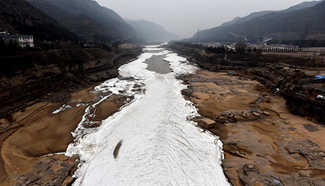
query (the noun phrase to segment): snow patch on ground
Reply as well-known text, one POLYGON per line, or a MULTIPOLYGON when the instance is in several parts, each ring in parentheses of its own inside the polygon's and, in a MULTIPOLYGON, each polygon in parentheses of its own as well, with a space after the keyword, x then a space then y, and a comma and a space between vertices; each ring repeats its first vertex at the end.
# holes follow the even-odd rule
POLYGON ((189 73, 194 73, 197 69, 197 68, 191 65, 189 65, 186 58, 179 56, 175 53, 169 53, 171 54, 167 54, 166 58, 164 58, 164 60, 169 62, 170 64, 170 66, 176 74, 177 75, 189 73))
MULTIPOLYGON (((83 115, 81 120, 78 125, 77 129, 73 132, 71 133, 73 137, 74 137, 76 142, 85 135, 92 133, 96 131, 96 129, 90 128, 86 128, 85 129, 84 124, 89 123, 87 124, 92 124, 92 121, 89 121, 89 116, 90 118, 93 114, 93 112, 92 112, 96 106, 104 101, 109 98, 112 94, 106 96, 102 96, 102 98, 93 104, 86 107, 84 115, 83 115)), ((74 151, 76 143, 74 143, 69 145, 66 154, 67 156, 71 156, 78 153, 74 152, 74 151)))
MULTIPOLYGON (((224 175, 221 165, 223 157, 222 144, 220 140, 211 134, 200 130, 190 119, 198 115, 197 110, 191 102, 185 100, 181 94, 181 90, 187 87, 181 81, 176 79, 177 75, 195 72, 196 68, 188 64, 185 59, 167 50, 156 53, 144 53, 135 61, 120 67, 120 75, 125 78, 130 77, 134 80, 126 80, 112 79, 95 88, 96 91, 111 92, 115 94, 125 94, 130 95, 134 94, 135 98, 133 102, 126 106, 120 111, 102 122, 103 124, 97 129, 89 133, 76 133, 77 141, 69 146, 66 155, 78 154, 83 162, 76 174, 77 179, 74 185, 83 185, 142 186, 166 185, 171 186, 177 185, 192 186, 210 186, 229 185, 224 175), (147 66, 144 62, 154 56, 168 56, 164 59, 170 63, 173 72, 168 74, 159 74, 146 70, 147 66), (146 94, 137 94, 132 91, 133 84, 144 83, 146 94), (113 154, 121 141, 123 142, 115 159, 113 154)), ((80 128, 76 130, 82 131, 80 128)))
POLYGON ((69 105, 63 104, 65 105, 63 105, 58 109, 52 112, 52 114, 57 115, 55 114, 59 114, 59 113, 71 108, 73 108, 69 105))
POLYGON ((109 80, 94 88, 96 92, 101 92, 105 93, 110 92, 114 94, 121 94, 125 95, 130 96, 134 94, 132 91, 133 88, 136 83, 141 81, 135 81, 137 80, 132 81, 128 80, 119 80, 118 78, 114 78, 114 79, 109 80))
POLYGON ((145 48, 144 51, 158 51, 165 50, 163 48, 145 48))

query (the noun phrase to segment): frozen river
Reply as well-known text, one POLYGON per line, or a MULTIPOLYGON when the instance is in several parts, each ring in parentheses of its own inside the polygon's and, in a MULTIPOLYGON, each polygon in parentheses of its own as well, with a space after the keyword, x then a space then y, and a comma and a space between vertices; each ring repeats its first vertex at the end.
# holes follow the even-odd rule
POLYGON ((146 48, 141 56, 136 60, 120 68, 120 76, 125 78, 109 80, 96 88, 97 91, 108 91, 118 94, 132 95, 136 98, 119 112, 105 120, 97 130, 85 132, 88 134, 81 136, 82 127, 78 128, 75 134, 77 139, 75 143, 70 145, 67 151, 67 155, 79 154, 83 163, 76 174, 77 178, 75 185, 96 186, 208 186, 230 185, 224 175, 221 165, 223 156, 222 149, 222 144, 216 137, 197 128, 195 123, 189 120, 193 117, 198 115, 194 106, 181 95, 181 90, 187 87, 181 81, 176 79, 177 75, 195 72, 196 68, 186 62, 186 59, 164 49, 157 48, 160 46, 152 46, 146 48), (133 91, 135 86, 141 85, 145 91, 133 91))

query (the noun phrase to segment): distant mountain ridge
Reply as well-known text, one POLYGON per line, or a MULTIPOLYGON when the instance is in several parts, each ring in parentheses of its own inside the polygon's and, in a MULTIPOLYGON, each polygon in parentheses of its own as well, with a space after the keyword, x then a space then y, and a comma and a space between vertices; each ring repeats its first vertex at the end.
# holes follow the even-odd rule
POLYGON ((322 2, 322 0, 321 1, 317 1, 303 2, 294 6, 291 7, 283 11, 288 12, 297 10, 301 10, 301 9, 313 7, 318 4, 322 2))
POLYGON ((179 38, 176 35, 169 32, 162 26, 153 22, 148 21, 144 20, 127 20, 128 23, 136 30, 137 36, 138 39, 148 43, 154 43, 165 42, 179 38))
POLYGON ((96 1, 90 0, 26 0, 30 2, 33 6, 38 8, 49 16, 53 18, 69 30, 85 40, 92 41, 110 41, 127 40, 131 40, 135 38, 136 34, 133 28, 129 25, 116 13, 112 10, 108 8, 100 6, 96 1))
POLYGON ((242 23, 251 20, 255 18, 261 17, 271 13, 282 12, 289 12, 306 8, 309 8, 314 6, 321 2, 319 1, 311 1, 309 2, 304 2, 293 6, 287 9, 280 11, 273 11, 269 10, 256 12, 251 13, 247 16, 243 17, 237 17, 230 21, 222 24, 222 26, 227 26, 236 23, 242 23))
POLYGON ((264 38, 272 38, 276 40, 300 40, 325 39, 325 27, 324 23, 325 15, 325 1, 314 1, 312 2, 308 2, 302 3, 281 11, 266 11, 253 13, 246 17, 236 19, 230 22, 228 22, 218 27, 202 31, 196 34, 192 39, 196 39, 198 38, 202 41, 237 41, 241 40, 260 41, 264 38))
POLYGON ((32 6, 24 0, 0 0, 0 31, 7 31, 12 33, 27 34, 34 35, 36 39, 47 40, 75 40, 78 38, 74 34, 70 32, 66 29, 59 25, 56 21, 37 9, 32 6))
POLYGON ((262 11, 260 12, 256 12, 252 13, 245 17, 237 17, 230 21, 222 24, 221 26, 227 26, 238 23, 242 23, 253 19, 259 17, 266 15, 275 11, 262 11))

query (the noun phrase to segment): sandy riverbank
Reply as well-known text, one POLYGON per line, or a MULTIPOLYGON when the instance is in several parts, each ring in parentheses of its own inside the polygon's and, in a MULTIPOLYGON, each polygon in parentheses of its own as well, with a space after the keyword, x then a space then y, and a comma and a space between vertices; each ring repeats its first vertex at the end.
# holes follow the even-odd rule
MULTIPOLYGON (((78 157, 76 156, 69 158, 60 153, 65 152, 69 144, 73 142, 73 137, 71 133, 75 130, 85 113, 86 108, 102 99, 108 93, 94 92, 92 87, 71 93, 71 98, 62 106, 63 103, 47 102, 38 103, 31 106, 22 111, 14 113, 9 121, 6 119, 0 119, 0 128, 1 132, 0 137, 1 156, 0 161, 0 185, 42 185, 46 184, 63 185, 67 185, 73 181, 72 175, 78 164, 78 157)), ((108 98, 99 104, 92 110, 93 116, 88 119, 93 122, 96 127, 102 120, 119 111, 120 107, 126 103, 128 99, 125 97, 117 95, 113 95, 108 98)))
POLYGON ((211 72, 203 70, 196 74, 187 76, 182 78, 189 84, 190 88, 182 92, 198 107, 200 114, 204 117, 197 119, 201 126, 219 136, 224 144, 225 158, 223 165, 226 174, 232 184, 237 186, 246 185, 324 185, 325 171, 325 149, 324 136, 325 128, 320 124, 310 121, 305 118, 291 114, 287 108, 284 99, 267 91, 262 84, 255 81, 235 76, 220 72, 211 72))

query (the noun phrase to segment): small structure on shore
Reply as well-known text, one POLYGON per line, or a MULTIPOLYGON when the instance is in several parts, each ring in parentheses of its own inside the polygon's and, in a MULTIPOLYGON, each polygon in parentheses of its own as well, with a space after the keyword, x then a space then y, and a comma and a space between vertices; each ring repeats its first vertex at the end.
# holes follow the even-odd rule
POLYGON ((262 48, 262 51, 266 53, 292 53, 301 52, 302 50, 299 46, 285 45, 267 45, 262 48))
POLYGON ((7 32, 0 32, 0 39, 2 39, 3 40, 5 44, 15 44, 21 48, 27 48, 25 47, 33 48, 35 47, 34 42, 34 40, 33 35, 27 35, 15 34, 11 34, 7 32))
POLYGON ((250 44, 249 43, 248 48, 261 50, 262 52, 267 53, 292 53, 301 52, 302 50, 299 46, 287 45, 282 45, 284 44, 279 45, 275 45, 259 44, 250 44))

